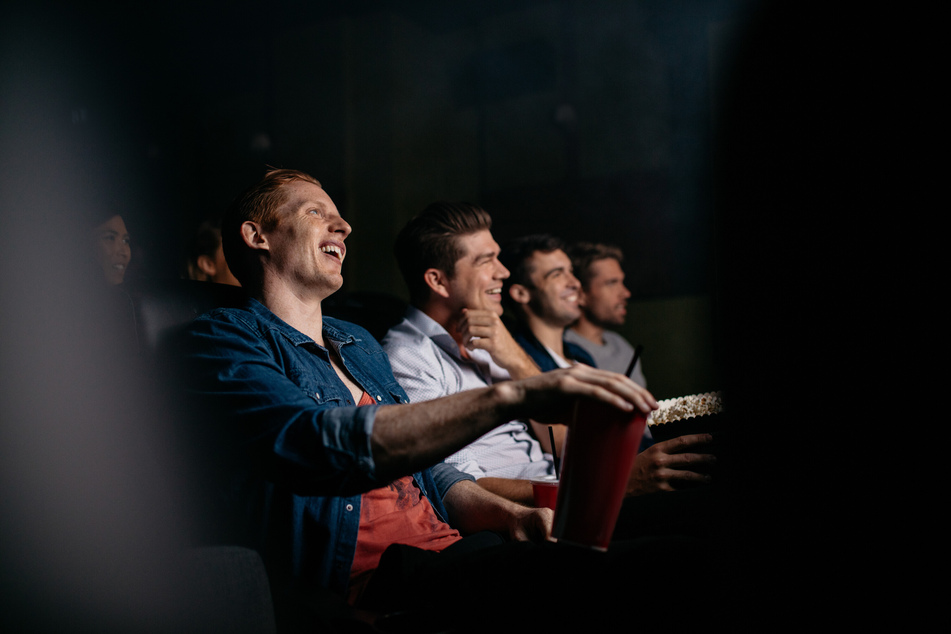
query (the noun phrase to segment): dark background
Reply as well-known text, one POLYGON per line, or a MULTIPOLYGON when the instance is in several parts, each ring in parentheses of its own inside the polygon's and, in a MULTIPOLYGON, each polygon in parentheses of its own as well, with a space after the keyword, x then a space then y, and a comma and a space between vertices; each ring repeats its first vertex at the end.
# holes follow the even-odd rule
POLYGON ((68 58, 73 85, 63 92, 78 142, 106 176, 108 194, 129 217, 138 249, 138 275, 160 275, 178 266, 176 247, 201 217, 218 214, 236 192, 261 174, 265 164, 303 169, 317 176, 355 227, 347 288, 401 291, 402 282, 378 262, 388 255, 393 234, 408 217, 435 199, 464 199, 484 205, 495 216, 499 238, 544 229, 566 237, 615 241, 628 253, 631 284, 641 299, 706 292, 711 206, 708 172, 717 81, 729 63, 733 30, 743 24, 746 3, 737 1, 519 2, 183 3, 130 11, 85 6, 44 17, 53 24, 63 20, 55 47, 68 58))
POLYGON ((182 246, 201 221, 219 215, 234 195, 262 175, 267 165, 300 169, 317 176, 351 225, 344 291, 373 291, 406 297, 391 251, 395 234, 408 219, 434 199, 463 200, 482 205, 493 215, 497 240, 543 230, 565 238, 615 242, 626 254, 625 270, 634 296, 623 335, 645 346, 643 358, 651 389, 659 399, 719 389, 709 330, 710 286, 714 275, 711 168, 717 106, 731 69, 735 46, 756 3, 738 0, 437 2, 437 1, 282 2, 176 2, 117 7, 109 3, 45 3, 14 11, 8 27, 23 47, 10 53, 13 66, 45 85, 43 127, 56 126, 57 143, 76 163, 92 220, 99 222, 101 209, 120 210, 133 236, 133 261, 126 281, 182 275, 182 246))
MULTIPOLYGON (((79 272, 89 266, 87 234, 105 210, 119 210, 134 234, 131 284, 180 274, 180 245, 200 219, 218 215, 236 192, 262 175, 266 164, 302 169, 318 177, 352 226, 344 290, 405 294, 391 257, 392 236, 411 215, 436 198, 482 203, 493 215, 499 239, 541 229, 570 238, 608 240, 623 246, 633 299, 625 334, 644 348, 648 385, 659 399, 727 387, 743 433, 744 491, 738 525, 738 571, 748 572, 735 613, 748 617, 781 603, 755 631, 842 605, 843 589, 882 565, 883 543, 905 545, 893 535, 867 545, 872 526, 905 516, 887 486, 917 487, 919 462, 893 427, 909 393, 910 352, 928 352, 907 324, 920 291, 943 249, 918 248, 919 239, 942 236, 912 214, 939 215, 924 186, 944 181, 911 164, 925 155, 910 142, 936 143, 919 116, 940 76, 915 77, 931 56, 907 45, 942 41, 918 33, 932 17, 912 10, 831 8, 825 3, 782 3, 757 26, 751 51, 735 56, 751 15, 768 3, 674 0, 566 2, 291 2, 39 3, 5 8, 0 23, 0 197, 3 423, 0 428, 2 619, 33 623, 35 630, 175 631, 176 570, 167 559, 192 521, 181 492, 189 487, 164 426, 163 403, 122 363, 79 272), (739 90, 729 81, 737 67, 743 71, 739 90), (915 235, 915 249, 898 248, 907 235, 915 235)), ((853 623, 860 609, 846 605, 837 623, 853 623)))

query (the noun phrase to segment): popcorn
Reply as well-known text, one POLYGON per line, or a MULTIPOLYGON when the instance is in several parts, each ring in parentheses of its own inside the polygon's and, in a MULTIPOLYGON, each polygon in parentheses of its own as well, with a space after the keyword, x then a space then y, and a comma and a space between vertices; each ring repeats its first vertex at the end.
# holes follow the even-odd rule
POLYGON ((647 424, 652 426, 689 418, 719 413, 723 411, 722 399, 719 391, 662 400, 658 402, 659 409, 652 412, 647 419, 647 424))

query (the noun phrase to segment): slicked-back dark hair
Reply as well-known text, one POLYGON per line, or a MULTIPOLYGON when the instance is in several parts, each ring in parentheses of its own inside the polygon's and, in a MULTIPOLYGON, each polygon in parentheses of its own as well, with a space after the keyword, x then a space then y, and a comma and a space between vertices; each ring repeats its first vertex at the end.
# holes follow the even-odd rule
POLYGON ((436 202, 429 205, 406 224, 397 236, 394 252, 400 270, 409 292, 411 302, 418 306, 428 301, 430 290, 424 279, 424 273, 427 269, 434 268, 441 270, 452 278, 455 264, 463 255, 458 238, 491 228, 491 216, 479 206, 463 202, 436 202))

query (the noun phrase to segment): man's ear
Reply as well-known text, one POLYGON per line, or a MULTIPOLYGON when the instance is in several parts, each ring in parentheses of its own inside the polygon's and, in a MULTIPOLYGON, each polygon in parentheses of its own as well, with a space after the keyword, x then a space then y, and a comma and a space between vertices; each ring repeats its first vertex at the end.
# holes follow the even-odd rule
POLYGON ((578 293, 578 303, 579 307, 586 307, 586 294, 583 289, 579 288, 578 293))
POLYGON ((517 303, 522 304, 528 304, 530 300, 530 292, 528 288, 520 284, 512 284, 509 290, 510 297, 517 303))
POLYGON ((217 272, 217 268, 214 259, 211 257, 203 254, 197 257, 196 264, 201 272, 210 277, 214 277, 217 272))
POLYGON ((245 244, 253 249, 258 249, 269 250, 269 245, 266 237, 262 232, 260 224, 252 221, 245 221, 241 226, 241 234, 245 244))
POLYGON ((448 286, 448 277, 444 271, 434 268, 430 268, 423 273, 424 281, 433 293, 444 298, 448 298, 450 293, 448 286))

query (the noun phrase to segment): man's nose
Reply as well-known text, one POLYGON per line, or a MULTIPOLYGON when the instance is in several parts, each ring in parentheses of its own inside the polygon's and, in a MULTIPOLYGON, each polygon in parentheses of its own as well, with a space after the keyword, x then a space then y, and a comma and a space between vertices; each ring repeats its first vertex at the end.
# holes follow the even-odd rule
POLYGON ((506 279, 511 276, 509 271, 500 261, 496 260, 496 270, 495 279, 506 279))
POLYGON ((342 234, 342 238, 345 239, 349 236, 352 231, 351 226, 341 217, 337 223, 332 227, 332 232, 342 234))

